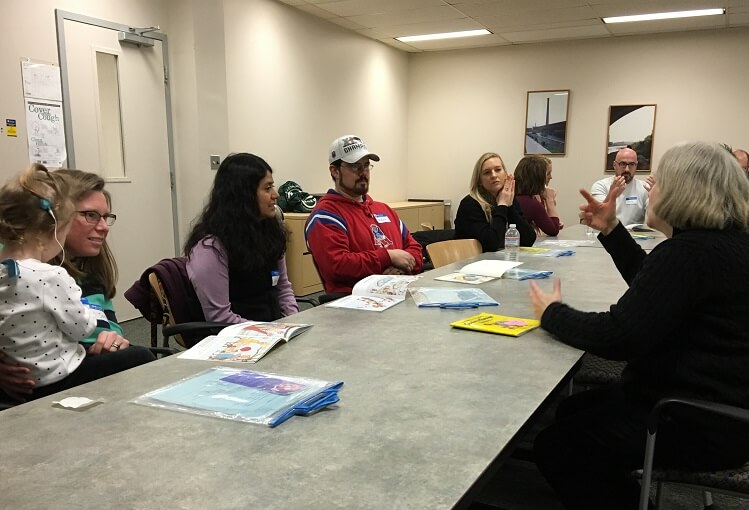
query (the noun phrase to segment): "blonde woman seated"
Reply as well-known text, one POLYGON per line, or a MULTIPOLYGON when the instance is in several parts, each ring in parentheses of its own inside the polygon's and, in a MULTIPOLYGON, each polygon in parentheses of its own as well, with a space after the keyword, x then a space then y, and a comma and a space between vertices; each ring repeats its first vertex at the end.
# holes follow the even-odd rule
POLYGON ((514 172, 517 200, 527 221, 539 231, 549 236, 556 236, 561 228, 559 217, 556 207, 555 192, 552 188, 547 187, 547 174, 550 180, 550 173, 546 170, 551 166, 547 163, 547 159, 536 156, 526 156, 520 160, 514 172))
POLYGON ((536 238, 536 233, 523 216, 520 206, 515 199, 515 182, 512 176, 508 175, 502 158, 497 153, 485 153, 476 162, 471 180, 469 194, 462 199, 457 212, 455 222, 455 234, 457 239, 478 239, 484 252, 498 251, 504 248, 505 233, 510 224, 515 224, 520 234, 520 246, 532 246, 536 238))

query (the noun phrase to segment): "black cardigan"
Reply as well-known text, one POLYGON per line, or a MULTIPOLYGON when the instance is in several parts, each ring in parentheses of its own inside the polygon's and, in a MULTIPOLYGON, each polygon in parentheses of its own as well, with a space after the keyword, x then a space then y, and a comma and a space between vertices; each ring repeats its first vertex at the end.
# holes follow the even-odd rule
POLYGON ((504 242, 505 232, 510 224, 515 224, 520 234, 520 246, 532 246, 536 239, 536 233, 532 226, 525 220, 518 202, 514 200, 512 206, 493 206, 491 223, 487 221, 484 211, 478 201, 468 195, 462 199, 456 214, 455 225, 455 238, 460 239, 477 239, 481 243, 483 252, 492 252, 504 249, 504 242))
POLYGON ((718 230, 689 230, 675 233, 674 237, 659 244, 650 254, 646 254, 621 224, 607 236, 598 236, 630 288, 607 312, 581 312, 561 303, 552 303, 542 315, 542 327, 564 343, 606 358, 629 361, 621 378, 626 393, 648 407, 663 396, 682 396, 715 401, 745 407, 749 401, 749 241, 749 235, 734 229, 718 230))

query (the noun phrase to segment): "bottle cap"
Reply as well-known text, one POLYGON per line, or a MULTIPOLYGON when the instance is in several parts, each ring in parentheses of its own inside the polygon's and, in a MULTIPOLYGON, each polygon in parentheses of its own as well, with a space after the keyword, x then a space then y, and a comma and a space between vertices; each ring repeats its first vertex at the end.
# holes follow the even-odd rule
POLYGON ((510 224, 509 227, 512 228, 516 228, 516 224, 510 224))

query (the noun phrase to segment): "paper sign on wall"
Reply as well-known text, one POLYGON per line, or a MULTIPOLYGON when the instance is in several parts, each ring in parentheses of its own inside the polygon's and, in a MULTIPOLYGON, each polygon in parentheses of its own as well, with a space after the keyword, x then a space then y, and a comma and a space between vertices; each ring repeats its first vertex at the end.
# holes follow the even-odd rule
POLYGON ((29 158, 32 163, 40 163, 50 168, 61 168, 66 158, 66 153, 62 104, 58 102, 47 102, 25 99, 25 105, 27 125, 27 134, 29 149, 29 158))

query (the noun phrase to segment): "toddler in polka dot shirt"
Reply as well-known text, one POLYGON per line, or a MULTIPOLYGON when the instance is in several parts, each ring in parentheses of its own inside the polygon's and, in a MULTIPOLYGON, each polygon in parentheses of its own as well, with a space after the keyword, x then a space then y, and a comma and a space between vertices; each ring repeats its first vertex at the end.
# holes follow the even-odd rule
POLYGON ((0 348, 5 360, 28 367, 34 380, 33 399, 125 369, 117 359, 117 351, 87 358, 85 347, 78 342, 93 332, 97 324, 97 312, 81 301, 81 289, 62 267, 45 263, 61 253, 75 210, 64 178, 49 172, 42 165, 34 164, 0 188, 0 241, 3 245, 0 254, 0 348))

